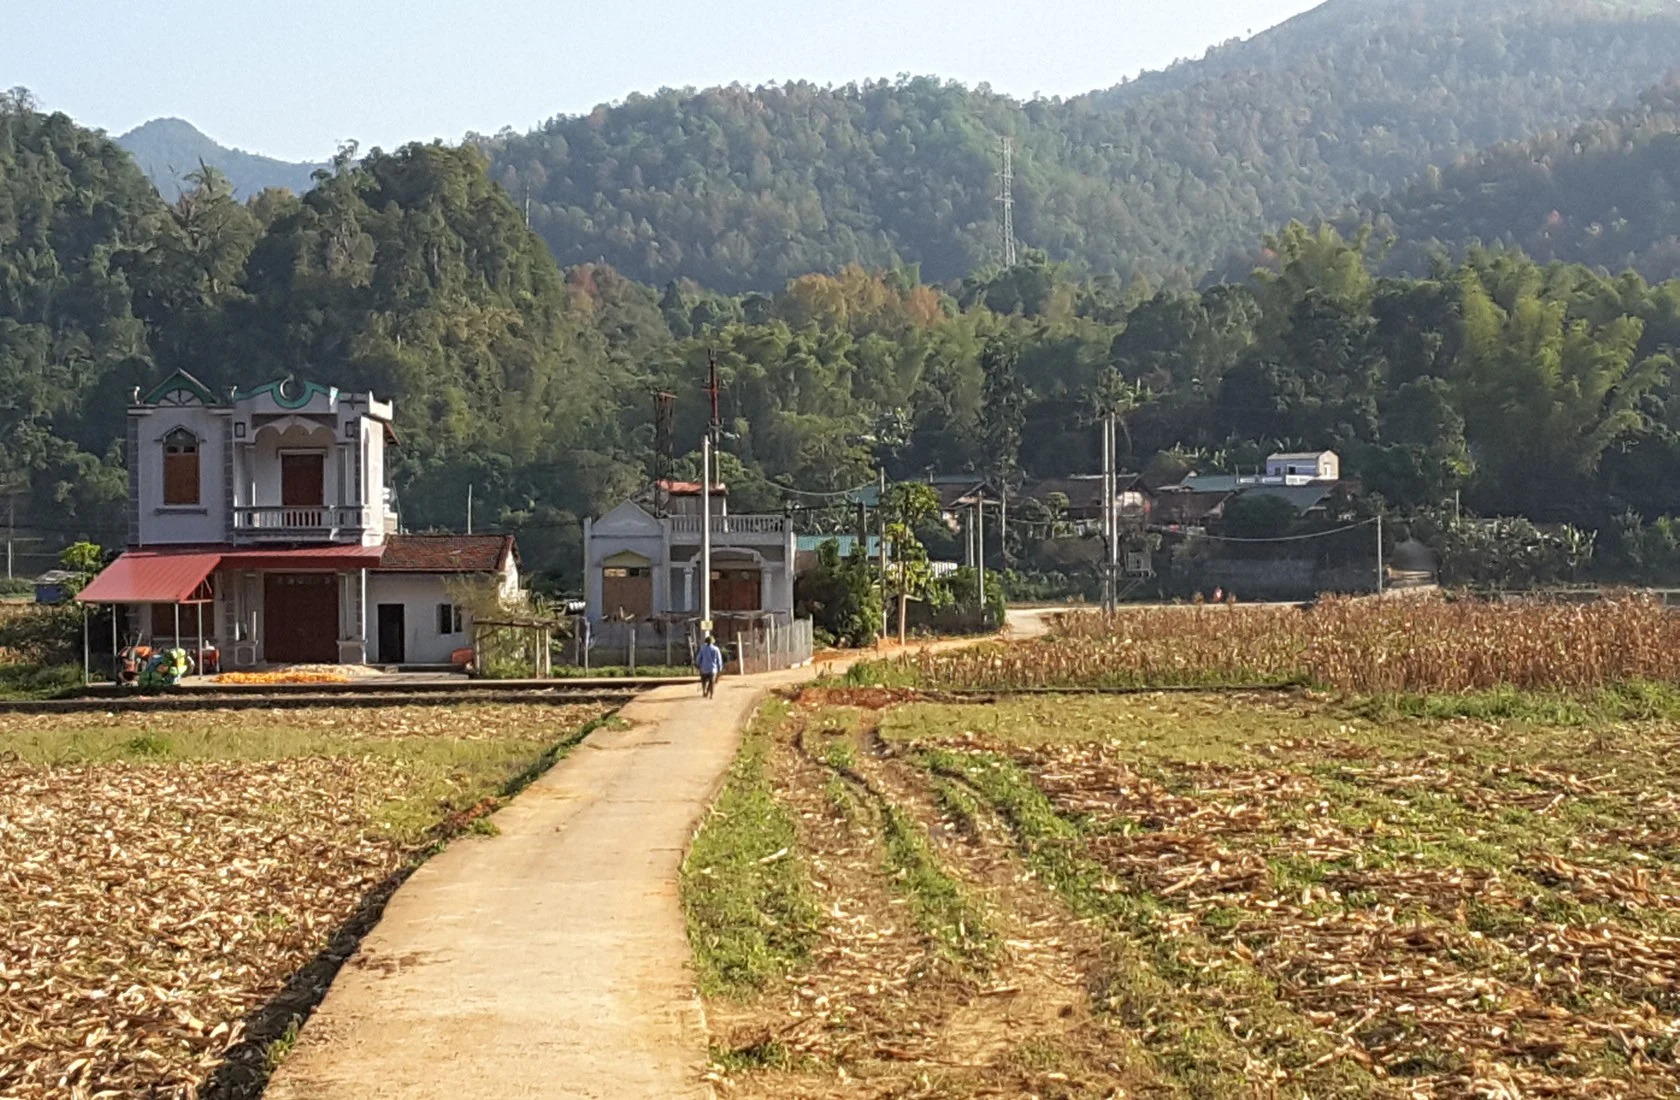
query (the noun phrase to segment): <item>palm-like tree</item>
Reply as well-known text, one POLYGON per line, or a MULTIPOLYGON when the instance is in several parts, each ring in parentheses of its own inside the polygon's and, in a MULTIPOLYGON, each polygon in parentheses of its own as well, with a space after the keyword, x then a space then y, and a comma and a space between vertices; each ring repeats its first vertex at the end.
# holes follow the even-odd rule
POLYGON ((1100 377, 1092 393, 1093 415, 1099 419, 1113 414, 1125 438, 1127 455, 1132 457, 1132 440, 1127 422, 1130 415, 1156 398, 1155 394, 1144 385, 1128 380, 1116 370, 1109 370, 1100 377))

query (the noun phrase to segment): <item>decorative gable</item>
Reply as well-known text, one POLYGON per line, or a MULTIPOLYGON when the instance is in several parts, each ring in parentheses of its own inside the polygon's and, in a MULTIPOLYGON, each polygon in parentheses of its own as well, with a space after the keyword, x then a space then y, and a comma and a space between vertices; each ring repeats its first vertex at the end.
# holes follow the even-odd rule
POLYGON ((191 406, 204 407, 218 405, 216 397, 206 386, 184 370, 178 370, 138 400, 139 404, 176 407, 191 406))
POLYGON ((592 531, 597 537, 661 536, 664 531, 658 520, 634 503, 626 501, 592 524, 592 531))
POLYGON ((242 389, 236 392, 234 400, 247 401, 266 394, 280 409, 298 410, 307 406, 317 397, 324 397, 331 403, 336 401, 338 394, 336 387, 330 387, 314 382, 300 382, 291 375, 248 389, 242 389))

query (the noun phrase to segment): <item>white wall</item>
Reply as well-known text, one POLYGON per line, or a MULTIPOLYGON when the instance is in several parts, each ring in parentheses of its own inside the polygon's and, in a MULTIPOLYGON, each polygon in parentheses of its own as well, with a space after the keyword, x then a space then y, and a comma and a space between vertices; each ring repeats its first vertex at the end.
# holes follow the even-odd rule
POLYGON ((602 535, 592 529, 586 543, 585 579, 587 614, 592 621, 599 621, 602 615, 601 602, 601 569, 605 559, 624 552, 631 552, 649 560, 653 569, 653 605, 656 610, 669 606, 665 573, 661 566, 665 559, 665 545, 663 533, 640 535, 602 535))
POLYGON ((368 577, 367 621, 369 661, 385 664, 386 656, 378 648, 378 609, 381 604, 400 604, 404 605, 405 664, 448 664, 452 651, 471 645, 471 616, 463 612, 462 633, 441 636, 437 629, 437 605, 452 602, 441 574, 372 573, 368 577))
POLYGON ((361 461, 364 491, 363 502, 366 508, 368 526, 364 534, 364 544, 376 545, 384 541, 386 535, 392 533, 385 530, 384 488, 386 484, 384 462, 385 437, 383 424, 370 418, 364 418, 361 422, 360 436, 362 452, 361 461))
POLYGON ((224 468, 226 411, 190 406, 160 406, 146 413, 134 414, 138 424, 136 467, 139 487, 138 516, 140 544, 211 544, 225 541, 227 526, 224 468), (164 468, 163 437, 178 428, 184 428, 199 439, 199 503, 195 506, 165 506, 163 502, 164 468))

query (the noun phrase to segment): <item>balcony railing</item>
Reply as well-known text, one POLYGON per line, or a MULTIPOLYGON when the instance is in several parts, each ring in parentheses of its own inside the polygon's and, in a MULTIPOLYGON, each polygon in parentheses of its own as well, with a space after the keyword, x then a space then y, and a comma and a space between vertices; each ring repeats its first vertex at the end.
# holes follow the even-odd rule
POLYGON ((357 506, 257 506, 234 508, 235 534, 248 538, 295 539, 330 539, 340 535, 360 534, 365 525, 363 508, 357 506))
MULTIPOLYGON (((783 535, 789 521, 783 515, 755 515, 711 516, 710 526, 713 536, 754 535, 783 535)), ((670 517, 672 534, 698 537, 701 531, 701 517, 696 515, 678 515, 670 517)))

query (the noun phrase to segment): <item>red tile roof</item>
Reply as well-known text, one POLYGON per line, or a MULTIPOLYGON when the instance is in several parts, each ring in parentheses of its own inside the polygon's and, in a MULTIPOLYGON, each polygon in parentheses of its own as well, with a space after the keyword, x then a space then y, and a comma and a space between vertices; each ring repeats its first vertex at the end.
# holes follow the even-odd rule
POLYGON ((422 534, 418 535, 393 535, 388 538, 377 572, 462 573, 499 573, 516 551, 514 536, 501 534, 479 535, 422 534))
MULTIPOLYGON (((655 482, 656 487, 663 489, 668 493, 674 495, 688 495, 699 496, 702 488, 700 481, 681 481, 672 480, 655 482)), ((727 485, 721 481, 715 481, 712 490, 713 495, 727 495, 727 485)))

